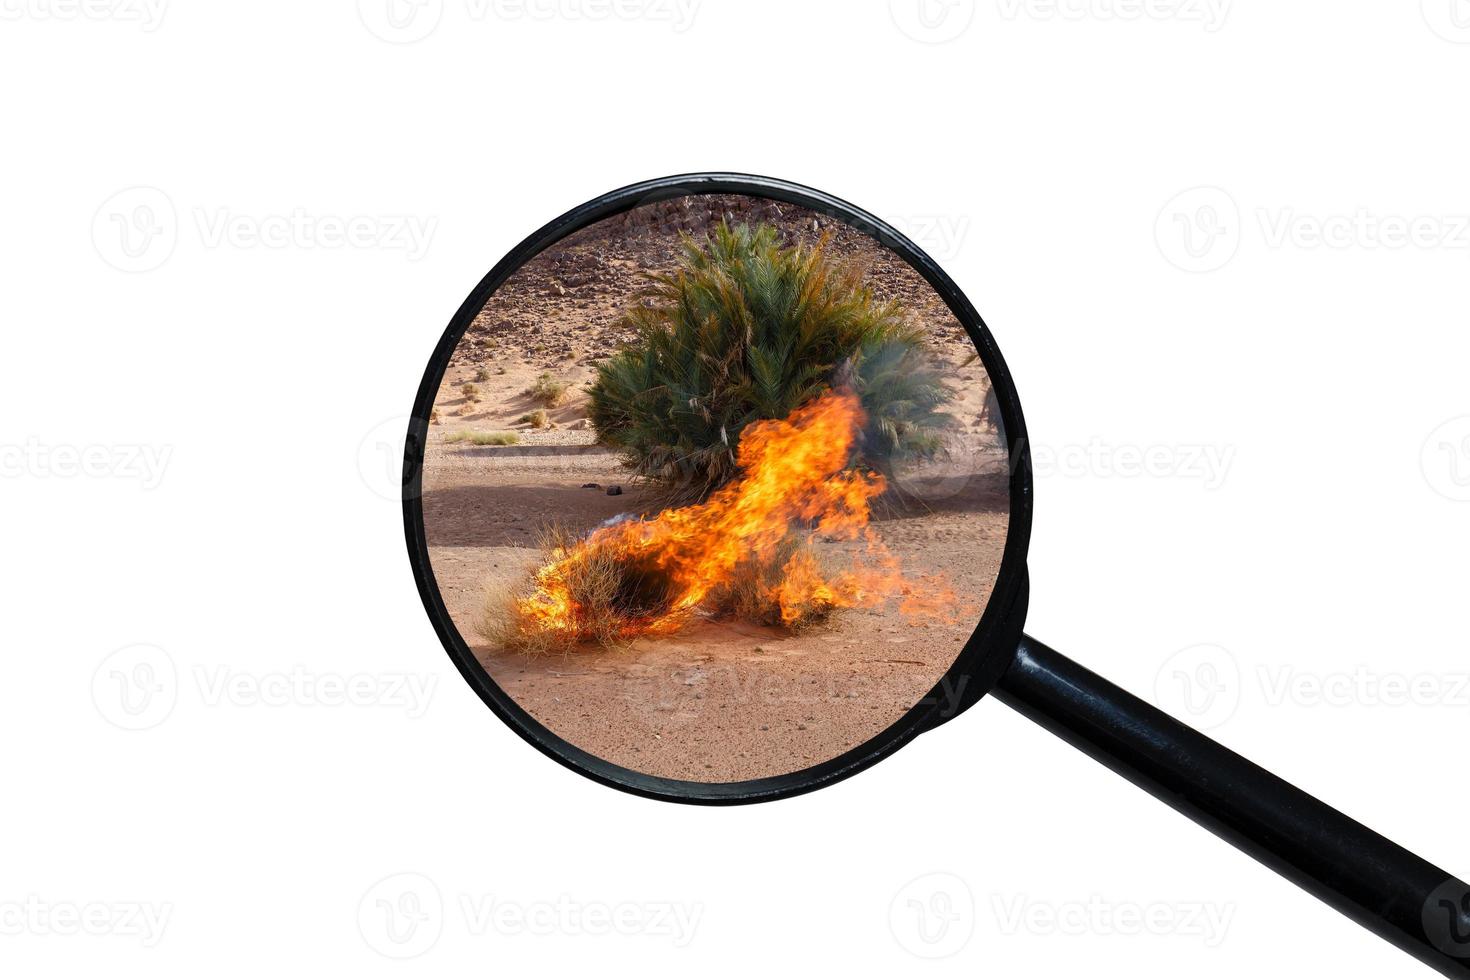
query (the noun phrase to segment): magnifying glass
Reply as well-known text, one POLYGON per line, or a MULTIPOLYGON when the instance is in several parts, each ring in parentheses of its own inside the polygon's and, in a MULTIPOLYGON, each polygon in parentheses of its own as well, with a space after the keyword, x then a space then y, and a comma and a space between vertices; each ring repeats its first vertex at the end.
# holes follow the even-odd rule
POLYGON ((409 555, 426 609, 451 658, 493 712, 548 757, 608 786, 660 800, 710 804, 753 803, 798 795, 854 775, 991 694, 1447 977, 1470 977, 1470 886, 1024 634, 1032 481, 1025 425, 1013 382, 989 331, 962 292, 926 254, 892 226, 830 195, 776 179, 704 172, 626 186, 573 209, 531 235, 493 268, 458 310, 435 350, 419 390, 406 444, 403 500, 409 555))

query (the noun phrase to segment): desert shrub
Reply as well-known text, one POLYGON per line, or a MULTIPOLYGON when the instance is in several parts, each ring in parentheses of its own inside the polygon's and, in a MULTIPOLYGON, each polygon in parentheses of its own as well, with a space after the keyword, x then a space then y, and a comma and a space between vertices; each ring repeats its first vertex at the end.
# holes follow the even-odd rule
POLYGON ((474 377, 474 381, 483 383, 489 380, 491 376, 489 371, 485 367, 481 367, 476 370, 474 377))
MULTIPOLYGON (((527 618, 518 605, 524 594, 508 586, 488 587, 477 631, 489 642, 530 656, 564 651, 582 642, 592 642, 611 647, 622 641, 629 615, 638 611, 637 605, 656 605, 657 597, 648 597, 650 579, 610 551, 595 551, 569 571, 566 583, 574 608, 568 622, 561 629, 548 629, 544 624, 527 618)), ((578 536, 565 527, 553 526, 542 533, 538 545, 544 561, 571 548, 577 543, 578 536)))
POLYGON ((443 438, 444 443, 459 443, 466 442, 475 446, 505 446, 519 444, 520 436, 514 432, 484 432, 469 430, 458 430, 453 432, 446 433, 443 438))
MULTIPOLYGON (((655 557, 610 547, 589 547, 573 532, 564 526, 553 526, 542 532, 538 542, 538 570, 556 567, 554 594, 566 601, 550 616, 536 574, 516 585, 503 582, 488 588, 476 629, 486 640, 508 649, 532 655, 567 650, 583 642, 615 647, 638 635, 647 623, 668 616, 682 590, 655 557)), ((751 556, 734 566, 728 578, 704 597, 700 612, 780 628, 795 633, 826 621, 837 607, 830 594, 802 587, 821 571, 807 536, 793 532, 762 556, 751 556)))
POLYGON ((468 402, 473 402, 478 401, 480 393, 478 386, 471 382, 466 382, 461 387, 461 393, 464 399, 468 402))
POLYGON ((548 372, 543 372, 537 378, 528 392, 531 397, 549 407, 556 407, 564 402, 570 387, 569 383, 557 379, 548 372))
POLYGON ((528 424, 535 429, 542 429, 550 427, 551 421, 547 412, 543 409, 538 409, 518 417, 517 422, 521 424, 528 424))
POLYGON ((794 633, 826 621, 834 610, 833 604, 816 600, 808 601, 795 610, 795 618, 783 622, 782 611, 779 599, 781 583, 787 578, 786 568, 793 560, 816 563, 808 541, 793 534, 783 539, 765 558, 751 556, 735 566, 729 580, 718 587, 705 600, 704 607, 716 617, 728 617, 765 626, 783 626, 794 633))
POLYGON ((702 498, 736 473, 735 450, 744 426, 761 419, 786 418, 794 408, 834 386, 850 387, 860 398, 868 418, 852 462, 887 473, 905 457, 932 455, 942 447, 941 431, 954 421, 941 408, 952 394, 922 353, 924 331, 911 323, 900 303, 875 299, 858 270, 829 261, 824 242, 814 247, 782 246, 774 227, 719 224, 702 244, 686 235, 678 270, 656 278, 622 320, 636 338, 599 367, 590 391, 590 416, 602 442, 623 450, 628 464, 641 476, 663 484, 673 500, 702 498))

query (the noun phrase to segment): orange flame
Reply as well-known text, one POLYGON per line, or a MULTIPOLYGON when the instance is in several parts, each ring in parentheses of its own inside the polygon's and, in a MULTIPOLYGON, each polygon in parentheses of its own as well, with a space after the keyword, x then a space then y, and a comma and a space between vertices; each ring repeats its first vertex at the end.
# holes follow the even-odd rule
POLYGON ((513 603, 518 629, 556 634, 571 642, 586 638, 583 624, 590 618, 573 582, 588 562, 606 558, 658 580, 654 609, 630 610, 621 616, 615 632, 622 636, 671 633, 683 627, 713 593, 732 582, 743 563, 771 564, 795 535, 804 545, 816 538, 863 542, 862 553, 841 571, 825 574, 809 549, 799 549, 780 567, 777 582, 759 586, 786 626, 837 608, 876 607, 896 598, 904 615, 952 615, 956 609, 955 595, 941 577, 910 581, 903 576, 899 563, 869 525, 871 501, 886 488, 882 475, 849 469, 853 443, 866 418, 856 396, 834 390, 795 410, 787 419, 756 422, 745 428, 736 454, 740 475, 700 504, 661 511, 652 517, 603 526, 569 547, 557 548, 534 574, 534 591, 513 603))

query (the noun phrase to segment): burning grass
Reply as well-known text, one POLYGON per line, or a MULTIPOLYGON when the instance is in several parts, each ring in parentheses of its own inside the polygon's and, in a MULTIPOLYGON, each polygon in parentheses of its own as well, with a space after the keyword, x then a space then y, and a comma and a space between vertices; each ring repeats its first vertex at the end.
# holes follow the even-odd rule
MULTIPOLYGON (((492 589, 487 594, 483 616, 477 628, 480 634, 494 644, 534 655, 564 649, 580 641, 589 641, 612 647, 619 642, 629 599, 639 591, 636 572, 609 550, 589 555, 565 570, 561 584, 574 599, 577 609, 575 630, 543 630, 520 614, 520 603, 526 599, 501 589, 492 589)), ((547 556, 571 553, 582 540, 567 528, 558 526, 544 532, 538 545, 547 556)))
POLYGON ((803 598, 788 597, 788 604, 783 606, 783 585, 790 577, 793 569, 821 567, 809 540, 797 534, 787 534, 768 555, 752 556, 734 566, 728 580, 712 591, 706 600, 705 607, 711 615, 737 619, 759 625, 783 627, 792 632, 799 632, 826 622, 838 606, 827 597, 814 593, 803 598))
POLYGON ((954 616, 956 597, 943 578, 904 576, 899 562, 869 525, 871 501, 886 488, 882 475, 853 468, 854 443, 865 421, 858 399, 849 392, 831 391, 795 410, 788 418, 750 424, 739 442, 737 476, 702 503, 605 525, 578 539, 562 528, 550 532, 543 543, 545 559, 523 591, 489 599, 482 633, 501 646, 530 653, 567 648, 586 641, 612 645, 643 635, 675 633, 700 615, 726 615, 796 631, 821 622, 840 608, 873 608, 895 600, 905 615, 954 616), (854 542, 858 553, 837 569, 824 568, 813 547, 818 540, 854 542))

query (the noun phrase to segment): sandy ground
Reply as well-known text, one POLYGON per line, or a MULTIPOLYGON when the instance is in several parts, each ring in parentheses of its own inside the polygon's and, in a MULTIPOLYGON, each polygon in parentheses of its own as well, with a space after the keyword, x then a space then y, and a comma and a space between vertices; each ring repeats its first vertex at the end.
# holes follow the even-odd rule
POLYGON ((586 384, 603 358, 623 340, 614 321, 639 281, 632 269, 671 266, 670 223, 697 233, 717 214, 753 206, 763 213, 731 215, 779 222, 794 237, 815 235, 815 219, 785 205, 720 198, 709 207, 666 205, 651 219, 635 215, 610 228, 595 226, 535 257, 492 297, 450 365, 437 399, 424 470, 424 520, 435 578, 458 630, 497 684, 542 723, 577 746, 627 768, 671 778, 724 782, 775 775, 818 764, 857 746, 893 723, 932 688, 967 641, 994 583, 1006 535, 1005 459, 997 435, 980 417, 988 383, 962 330, 915 272, 859 234, 841 228, 832 251, 866 263, 877 293, 901 297, 931 327, 933 357, 953 368, 956 426, 948 459, 917 470, 903 479, 904 504, 884 500, 875 527, 908 571, 945 574, 972 609, 953 623, 907 621, 894 610, 845 611, 814 631, 795 636, 738 622, 704 620, 677 637, 643 639, 614 651, 593 648, 533 659, 494 648, 476 632, 487 588, 519 583, 538 559, 537 534, 551 522, 586 529, 618 514, 652 512, 653 502, 583 424, 586 384), (556 427, 536 430, 517 420, 539 406, 526 391, 542 371, 571 384, 567 403, 547 411, 556 427), (515 446, 475 446, 446 438, 462 432, 516 432, 515 446), (481 395, 471 402, 459 390, 466 381, 476 382, 481 395))

